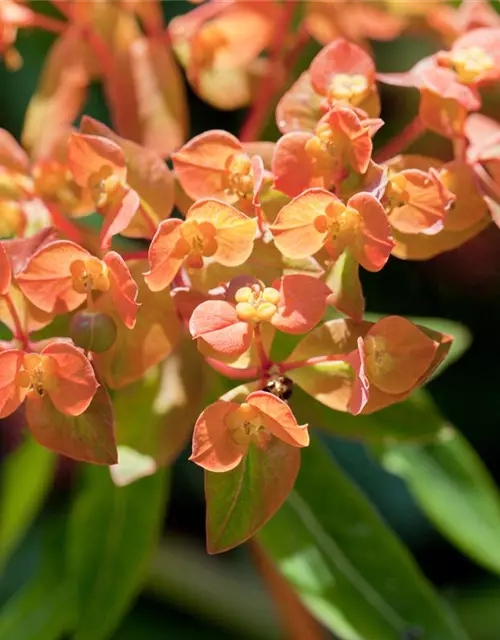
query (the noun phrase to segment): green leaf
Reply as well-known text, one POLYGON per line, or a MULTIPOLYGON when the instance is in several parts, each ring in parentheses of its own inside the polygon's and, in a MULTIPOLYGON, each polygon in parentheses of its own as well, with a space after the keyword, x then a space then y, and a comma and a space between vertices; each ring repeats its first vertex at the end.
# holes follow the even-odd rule
POLYGON ((362 321, 365 305, 365 301, 359 276, 359 264, 348 250, 345 250, 335 262, 333 267, 327 277, 326 283, 332 291, 329 301, 335 308, 350 317, 358 321, 362 321))
POLYGON ((150 369, 142 379, 129 385, 113 393, 117 441, 119 445, 119 462, 111 468, 112 476, 117 484, 124 485, 151 474, 158 468, 172 463, 186 445, 192 433, 193 426, 203 407, 202 402, 207 380, 205 364, 193 340, 183 340, 176 351, 161 365, 150 369))
POLYGON ((463 437, 453 429, 449 427, 442 431, 438 442, 419 445, 394 444, 377 447, 377 454, 385 468, 405 480, 409 489, 421 507, 438 529, 466 554, 491 571, 500 574, 500 496, 493 480, 477 454, 463 437))
POLYGON ((38 397, 33 396, 26 404, 26 419, 33 437, 42 445, 52 450, 77 460, 106 465, 117 463, 117 456, 114 429, 113 407, 105 387, 100 385, 87 410, 79 416, 66 415, 58 411, 48 396, 38 397))
POLYGON ((373 443, 388 441, 432 441, 436 439, 445 425, 442 417, 439 413, 430 395, 422 389, 415 390, 410 397, 403 401, 370 414, 363 414, 355 416, 349 413, 336 411, 319 402, 295 386, 291 398, 291 406, 299 423, 308 423, 313 427, 319 427, 334 435, 347 438, 358 439, 373 443))
POLYGON ((205 471, 205 490, 207 514, 206 523, 207 549, 209 553, 218 553, 232 548, 249 539, 277 511, 292 489, 300 467, 300 450, 273 438, 265 449, 250 446, 247 454, 236 468, 231 471, 219 473, 205 471))
POLYGON ((50 486, 53 475, 55 463, 55 457, 54 453, 42 447, 30 437, 22 445, 8 456, 2 464, 0 478, 0 567, 4 563, 23 536, 40 509, 50 486))
POLYGON ((77 622, 73 640, 99 640, 108 637, 126 612, 142 585, 150 556, 155 547, 163 520, 166 500, 167 474, 163 471, 125 487, 115 487, 106 468, 87 466, 84 471, 84 487, 77 499, 70 517, 68 538, 69 560, 69 581, 76 594, 77 622))
POLYGON ((59 520, 51 520, 46 525, 41 548, 41 566, 37 566, 35 573, 4 605, 0 613, 0 638, 7 640, 59 640, 65 632, 69 631, 72 623, 73 609, 72 593, 65 580, 64 561, 64 541, 65 523, 59 520))
POLYGON ((429 640, 464 640, 465 636, 422 574, 406 549, 384 523, 362 494, 340 470, 318 441, 314 441, 310 447, 303 450, 302 468, 295 487, 288 500, 258 536, 283 573, 315 616, 331 630, 346 640, 400 640, 411 635, 429 640))

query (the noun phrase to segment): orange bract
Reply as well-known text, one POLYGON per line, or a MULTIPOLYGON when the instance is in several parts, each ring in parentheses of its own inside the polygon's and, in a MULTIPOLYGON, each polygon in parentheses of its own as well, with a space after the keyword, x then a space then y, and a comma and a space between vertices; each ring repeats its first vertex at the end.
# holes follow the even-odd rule
POLYGON ((58 410, 66 414, 76 416, 84 412, 88 407, 97 389, 98 385, 91 365, 81 351, 66 342, 51 342, 39 353, 26 353, 20 350, 8 350, 0 353, 0 369, 2 373, 0 383, 0 417, 5 417, 14 411, 26 398, 30 400, 31 396, 43 398, 46 393, 58 410))
POLYGON ((248 217, 230 205, 215 199, 206 199, 199 201, 190 208, 184 222, 177 219, 164 221, 160 226, 150 245, 149 254, 150 269, 145 275, 146 282, 152 291, 162 290, 170 284, 183 264, 189 269, 199 269, 203 267, 205 258, 209 258, 222 265, 230 267, 243 264, 251 254, 257 229, 257 221, 248 217))
POLYGON ((251 444, 263 449, 267 448, 271 438, 275 437, 292 446, 303 447, 309 444, 307 425, 299 425, 294 417, 290 408, 285 402, 266 392, 258 391, 248 395, 242 404, 220 400, 207 407, 196 421, 193 437, 193 449, 190 460, 207 470, 217 472, 224 472, 235 468, 242 460, 251 444))
POLYGON ((122 258, 116 252, 108 252, 102 261, 81 247, 69 241, 57 241, 48 244, 35 253, 23 271, 17 276, 16 280, 26 298, 41 310, 50 313, 64 313, 76 309, 94 292, 111 296, 118 315, 128 328, 133 328, 138 307, 137 300, 137 286, 122 258))
POLYGON ((344 205, 341 200, 329 192, 322 189, 309 189, 294 199, 281 210, 271 228, 277 248, 286 256, 300 258, 313 255, 324 247, 332 258, 337 258, 348 247, 357 262, 366 269, 372 271, 379 271, 388 260, 393 244, 390 235, 388 219, 380 202, 370 193, 360 193, 354 196, 344 205))

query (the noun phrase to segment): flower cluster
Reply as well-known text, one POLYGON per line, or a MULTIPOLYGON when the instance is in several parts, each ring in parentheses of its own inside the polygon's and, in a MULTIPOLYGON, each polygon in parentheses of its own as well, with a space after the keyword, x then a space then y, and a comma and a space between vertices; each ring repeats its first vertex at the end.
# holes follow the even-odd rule
MULTIPOLYGON (((160 2, 54 2, 66 20, 45 17, 23 4, 5 0, 0 8, 0 43, 6 64, 14 70, 22 61, 14 45, 18 28, 39 27, 58 33, 37 91, 28 108, 21 146, 5 131, 0 131, 0 318, 13 335, 0 350, 0 417, 6 417, 25 402, 26 424, 40 443, 75 459, 115 465, 117 454, 109 389, 117 390, 140 380, 166 359, 183 353, 184 344, 195 340, 197 353, 190 367, 209 365, 208 378, 219 374, 243 384, 200 409, 194 428, 191 460, 210 473, 233 473, 255 450, 271 461, 278 440, 281 456, 294 458, 309 442, 308 425, 299 425, 293 413, 294 384, 333 410, 367 414, 402 400, 429 378, 450 350, 451 338, 394 315, 368 323, 359 271, 378 272, 393 258, 423 260, 461 245, 493 222, 500 225, 500 124, 480 113, 483 92, 500 83, 500 19, 480 1, 463 3, 458 10, 436 3, 404 3, 396 13, 392 2, 308 2, 297 27, 295 2, 228 0, 203 3, 164 26, 160 2), (366 41, 394 38, 417 19, 421 28, 433 28, 443 36, 443 48, 405 73, 378 73, 366 41), (251 105, 239 138, 223 130, 209 130, 187 140, 187 106, 177 56, 190 84, 202 99, 223 110, 251 105), (405 130, 374 152, 375 137, 382 126, 379 84, 416 88, 421 93, 418 113, 405 130), (114 130, 86 115, 74 129, 90 81, 102 80, 114 130), (453 153, 449 161, 401 152, 427 129, 452 141, 453 153), (311 37, 323 46, 300 77, 293 79, 294 63, 311 37), (276 142, 260 141, 270 95, 276 98, 275 120, 281 136, 276 142), (275 357, 276 342, 289 346, 286 357, 275 357)), ((299 469, 290 463, 290 487, 299 469)))

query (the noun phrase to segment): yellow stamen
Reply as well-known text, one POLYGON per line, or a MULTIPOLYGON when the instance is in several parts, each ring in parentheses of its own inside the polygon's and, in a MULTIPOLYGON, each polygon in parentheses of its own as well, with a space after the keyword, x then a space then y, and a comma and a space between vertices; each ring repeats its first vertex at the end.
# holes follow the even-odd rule
POLYGON ((235 292, 236 310, 238 317, 245 322, 253 321, 257 322, 262 321, 270 321, 277 311, 277 306, 281 296, 279 291, 270 287, 263 288, 257 284, 250 287, 242 287, 235 292))
POLYGON ((109 272, 107 265, 96 257, 91 257, 86 260, 76 260, 71 263, 70 270, 72 277, 72 286, 77 293, 85 294, 91 291, 99 291, 104 292, 109 290, 110 286, 109 272))
POLYGON ((261 422, 260 411, 255 407, 247 403, 243 403, 240 407, 226 416, 225 420, 225 424, 229 431, 233 440, 236 444, 244 446, 253 443, 259 446, 266 445, 270 438, 270 434, 265 429, 261 422))
POLYGON ((368 80, 366 76, 361 74, 335 74, 332 79, 328 91, 328 99, 333 102, 335 100, 347 102, 355 107, 360 104, 366 95, 369 89, 368 80))
POLYGON ((466 49, 460 49, 450 55, 450 60, 452 68, 457 74, 462 82, 467 83, 473 83, 483 74, 494 69, 495 64, 491 56, 486 53, 481 47, 474 46, 466 49))

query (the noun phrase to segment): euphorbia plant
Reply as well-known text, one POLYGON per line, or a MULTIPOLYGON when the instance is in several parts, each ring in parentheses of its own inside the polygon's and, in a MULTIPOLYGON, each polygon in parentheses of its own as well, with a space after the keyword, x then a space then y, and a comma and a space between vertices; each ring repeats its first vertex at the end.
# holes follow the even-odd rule
POLYGON ((109 466, 121 485, 158 471, 159 460, 171 462, 192 438, 191 461, 205 470, 208 550, 213 554, 236 546, 255 535, 291 495, 315 421, 303 425, 294 415, 294 388, 299 387, 326 408, 361 418, 405 400, 428 380, 448 355, 453 337, 395 314, 368 322, 361 282, 396 258, 423 260, 458 246, 500 218, 499 124, 480 113, 480 89, 500 83, 499 24, 486 13, 480 26, 432 6, 419 10, 418 27, 426 20, 457 39, 404 73, 379 73, 365 38, 391 39, 413 22, 411 6, 396 13, 391 3, 353 3, 352 17, 346 3, 209 1, 164 25, 159 2, 53 2, 62 17, 48 19, 22 3, 6 2, 0 13, 0 42, 9 67, 16 67, 15 30, 34 26, 58 33, 39 87, 29 106, 21 146, 4 130, 0 136, 0 319, 12 334, 0 346, 0 417, 9 416, 23 404, 27 426, 41 445, 76 460, 109 466), (163 457, 160 439, 146 452, 138 441, 134 454, 152 459, 135 473, 122 475, 131 443, 113 427, 113 402, 161 372, 184 366, 201 374, 212 390, 193 397, 188 427, 171 436, 176 445, 163 457), (187 100, 173 56, 177 56, 195 93, 221 110, 249 106, 241 133, 210 129, 187 139, 187 100), (409 126, 379 149, 376 135, 384 125, 377 82, 420 90, 420 110, 409 126), (88 83, 101 80, 112 119, 112 129, 89 116, 78 119, 88 83), (404 153, 407 146, 428 129, 452 142, 447 159, 404 153), (323 46, 299 78, 294 66, 311 36, 323 46), (280 134, 277 140, 260 139, 273 105, 280 134), (369 15, 381 21, 377 29, 367 23, 369 15))

